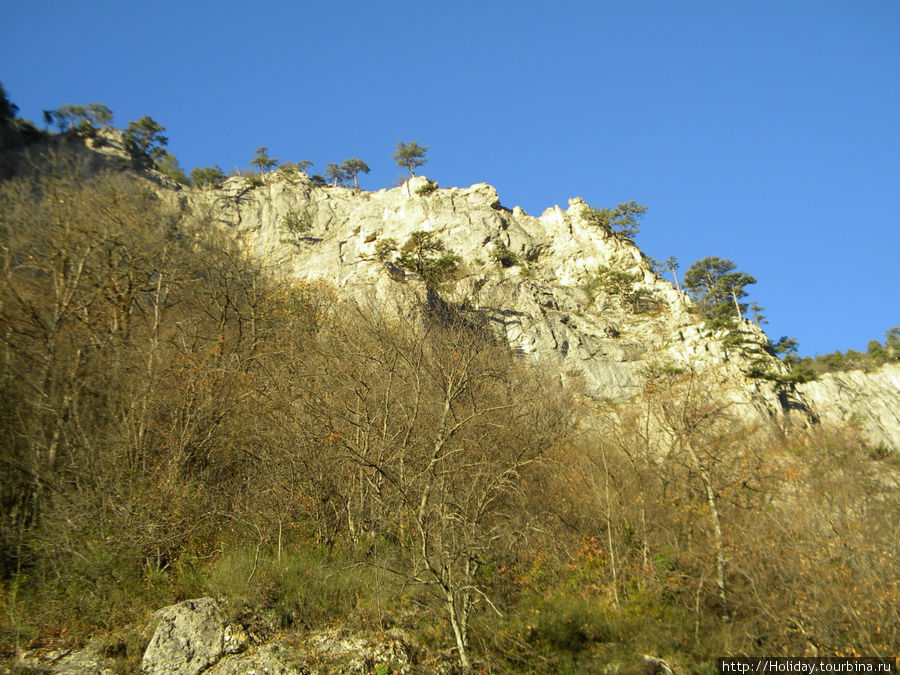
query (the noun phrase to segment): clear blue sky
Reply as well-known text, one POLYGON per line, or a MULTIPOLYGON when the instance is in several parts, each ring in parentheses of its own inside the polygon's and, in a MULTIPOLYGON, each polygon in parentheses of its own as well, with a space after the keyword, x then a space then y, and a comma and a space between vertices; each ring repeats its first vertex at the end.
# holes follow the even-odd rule
POLYGON ((389 159, 398 140, 415 140, 430 147, 424 173, 445 187, 485 181, 495 185, 505 206, 519 205, 534 215, 575 195, 598 207, 634 199, 650 207, 637 243, 658 260, 676 254, 684 269, 694 260, 711 255, 730 258, 759 280, 750 297, 767 308, 769 335, 794 335, 806 355, 859 348, 900 322, 900 0, 626 0, 583 2, 510 1, 402 2, 257 1, 175 2, 0 0, 0 79, 22 116, 40 123, 43 111, 67 103, 102 102, 114 110, 118 127, 147 113, 167 127, 171 150, 187 171, 197 165, 246 166, 260 144, 281 160, 312 159, 314 173, 352 156, 366 160, 373 171, 360 182, 367 190, 390 186, 402 171, 389 159))

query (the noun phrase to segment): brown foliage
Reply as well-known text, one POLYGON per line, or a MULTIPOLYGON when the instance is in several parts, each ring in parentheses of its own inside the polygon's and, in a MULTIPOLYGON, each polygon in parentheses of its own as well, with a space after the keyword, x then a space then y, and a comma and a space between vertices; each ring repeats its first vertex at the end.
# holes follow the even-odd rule
POLYGON ((328 616, 365 603, 346 569, 376 570, 380 594, 387 573, 398 588, 414 587, 421 612, 441 612, 462 666, 493 658, 498 669, 545 649, 590 651, 586 645, 615 640, 642 650, 685 654, 700 662, 722 653, 892 654, 898 651, 900 580, 895 531, 900 509, 891 466, 869 458, 856 437, 840 431, 793 437, 742 424, 734 404, 698 374, 664 370, 651 378, 639 401, 599 411, 511 354, 478 324, 437 297, 413 315, 338 302, 325 286, 279 281, 216 229, 207 215, 173 212, 137 183, 111 175, 85 181, 62 165, 37 180, 9 182, 0 187, 0 449, 0 564, 5 612, 1 638, 9 644, 29 622, 47 634, 72 617, 84 622, 84 632, 133 620, 146 608, 205 588, 196 579, 211 567, 227 591, 259 587, 263 604, 285 606, 285 617, 301 616, 282 595, 306 587, 297 570, 314 566, 323 592, 335 604, 304 616, 328 616), (319 557, 349 564, 339 576, 325 572, 319 557), (327 586, 339 577, 354 593, 327 586))

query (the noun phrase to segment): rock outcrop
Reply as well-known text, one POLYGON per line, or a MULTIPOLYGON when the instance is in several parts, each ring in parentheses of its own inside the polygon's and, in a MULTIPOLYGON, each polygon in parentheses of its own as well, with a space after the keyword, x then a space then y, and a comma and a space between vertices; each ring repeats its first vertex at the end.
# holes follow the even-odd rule
MULTIPOLYGON (((768 352, 767 335, 750 321, 742 321, 742 346, 728 346, 721 335, 710 332, 686 295, 658 276, 632 241, 592 225, 585 216, 586 203, 572 198, 565 210, 556 205, 535 218, 519 208, 503 208, 495 189, 484 182, 465 188, 440 188, 422 175, 398 187, 371 192, 315 184, 303 172, 278 170, 253 180, 233 176, 217 189, 188 189, 145 167, 139 171, 165 201, 221 226, 265 263, 298 280, 324 281, 337 288, 341 296, 402 311, 426 300, 425 284, 413 274, 385 266, 378 254, 378 244, 390 239, 401 245, 416 231, 431 232, 463 260, 456 282, 441 287, 443 299, 477 311, 522 356, 536 360, 564 378, 581 380, 591 397, 618 402, 632 399, 640 393, 648 373, 669 365, 703 372, 747 420, 774 419, 804 425, 814 417, 839 423, 860 421, 872 444, 900 447, 897 414, 900 405, 895 376, 857 373, 829 375, 816 382, 796 387, 785 385, 786 366, 768 352), (612 292, 602 282, 609 269, 631 277, 624 294, 612 292), (303 225, 292 232, 285 227, 289 217, 303 225)), ((6 149, 0 148, 0 169, 40 170, 40 158, 62 149, 75 153, 86 176, 101 171, 130 172, 135 166, 118 131, 104 128, 87 139, 75 133, 5 141, 6 149)))
POLYGON ((204 672, 210 675, 299 675, 302 671, 285 663, 285 656, 283 648, 276 644, 269 644, 242 654, 227 656, 210 669, 204 672))
MULTIPOLYGON (((396 628, 381 634, 355 634, 334 630, 310 634, 300 643, 286 646, 273 642, 252 646, 243 629, 235 624, 226 624, 217 602, 210 598, 199 598, 163 608, 156 613, 159 622, 144 654, 141 669, 142 675, 189 675, 203 672, 218 675, 297 675, 301 673, 357 673, 380 672, 409 673, 416 650, 403 632, 396 628)), ((52 672, 81 672, 68 670, 53 670, 52 672)))
MULTIPOLYGON (((16 662, 16 673, 26 673, 62 675, 112 675, 117 672, 113 660, 105 657, 92 648, 88 647, 80 650, 52 650, 45 652, 26 652, 20 655, 16 662)), ((0 675, 5 675, 10 672, 0 665, 0 675)))
POLYGON ((142 658, 141 671, 144 675, 196 675, 219 661, 224 655, 239 652, 246 646, 246 637, 239 628, 225 625, 222 613, 217 604, 211 597, 185 601, 159 610, 156 614, 158 624, 142 658))
POLYGON ((751 322, 743 321, 744 347, 730 348, 706 329, 688 297, 657 275, 633 241, 592 225, 585 217, 586 203, 573 198, 565 210, 555 207, 534 218, 517 207, 511 210, 502 207, 495 188, 483 183, 466 188, 439 189, 425 177, 415 177, 399 188, 369 192, 313 184, 303 173, 270 172, 256 187, 241 178, 231 178, 218 190, 183 190, 178 197, 181 205, 215 220, 259 257, 299 280, 326 280, 347 297, 384 304, 397 303, 403 289, 422 300, 425 286, 414 274, 387 269, 378 255, 379 242, 393 240, 402 245, 416 231, 431 232, 463 260, 457 280, 440 290, 445 299, 481 312, 517 353, 544 363, 567 378, 579 378, 593 397, 623 402, 640 393, 647 371, 668 364, 711 373, 725 396, 742 406, 746 416, 768 418, 781 414, 785 407, 804 408, 803 401, 790 401, 786 390, 770 380, 746 378, 754 360, 763 362, 767 371, 784 373, 782 362, 766 353, 767 336, 751 322), (631 276, 624 293, 613 293, 600 282, 609 269, 631 276), (303 232, 290 232, 285 225, 290 217, 303 223, 303 232))
POLYGON ((858 425, 869 442, 875 446, 881 446, 885 452, 900 452, 900 364, 887 364, 876 370, 865 372, 858 370, 825 374, 817 380, 800 385, 798 389, 813 408, 822 421, 838 425, 851 424, 858 425))

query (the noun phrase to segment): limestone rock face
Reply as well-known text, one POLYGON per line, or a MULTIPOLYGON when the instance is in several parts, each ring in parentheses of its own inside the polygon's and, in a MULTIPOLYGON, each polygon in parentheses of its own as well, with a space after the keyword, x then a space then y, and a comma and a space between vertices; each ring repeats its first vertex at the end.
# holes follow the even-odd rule
POLYGON ((156 613, 159 623, 142 659, 141 671, 142 675, 196 675, 218 661, 225 652, 225 626, 221 612, 212 597, 185 601, 162 609, 156 613))
POLYGON ((463 260, 457 280, 440 289, 444 298, 480 310, 517 353, 545 364, 563 377, 581 379, 592 397, 617 401, 628 400, 640 391, 648 368, 672 364, 713 373, 725 396, 744 406, 745 415, 753 417, 781 414, 786 394, 769 381, 747 379, 752 360, 762 360, 769 372, 785 372, 782 363, 766 353, 767 336, 749 321, 742 324, 746 343, 742 349, 727 348, 704 328, 701 317, 691 311, 691 301, 669 282, 658 277, 634 242, 591 225, 583 216, 586 203, 572 198, 567 208, 553 207, 537 217, 502 207, 495 188, 483 183, 466 188, 435 189, 425 176, 416 177, 396 189, 367 192, 332 186, 316 186, 302 174, 277 171, 264 176, 262 185, 254 187, 244 178, 231 178, 218 190, 186 190, 179 193, 184 206, 211 217, 259 257, 299 280, 324 280, 337 287, 343 296, 384 306, 424 297, 424 284, 413 274, 391 275, 376 253, 377 244, 391 238, 402 245, 414 231, 431 232, 463 260), (598 281, 609 268, 630 275, 629 296, 604 291, 598 281), (292 234, 284 227, 289 214, 302 217, 306 231, 292 234))
POLYGON ((837 424, 858 423, 865 435, 872 444, 884 444, 896 452, 900 451, 900 364, 887 364, 874 371, 864 372, 859 370, 825 374, 815 381, 803 384, 798 387, 823 421, 837 424))

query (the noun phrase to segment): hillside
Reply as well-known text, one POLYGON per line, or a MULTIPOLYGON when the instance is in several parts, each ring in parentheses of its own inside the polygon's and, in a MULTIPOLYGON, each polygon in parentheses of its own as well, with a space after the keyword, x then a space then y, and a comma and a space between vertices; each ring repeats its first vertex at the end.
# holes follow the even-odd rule
POLYGON ((660 277, 630 237, 598 225, 580 198, 535 217, 504 206, 491 185, 443 188, 421 176, 377 193, 317 184, 295 168, 227 179, 216 189, 179 186, 126 152, 117 131, 100 131, 87 142, 67 133, 6 149, 0 196, 3 426, 0 543, 1 653, 18 667, 96 673, 107 667, 148 672, 454 672, 633 672, 647 668, 707 669, 720 654, 892 655, 900 645, 900 576, 894 548, 898 503, 896 366, 796 386, 762 330, 746 319, 716 329, 693 300, 660 277))
POLYGON ((649 372, 665 367, 691 368, 715 378, 721 395, 734 402, 747 421, 779 420, 780 424, 805 426, 813 418, 841 424, 859 422, 871 444, 900 448, 900 426, 894 414, 900 395, 897 379, 881 373, 858 374, 838 389, 814 382, 798 387, 780 381, 789 371, 772 353, 767 335, 752 321, 742 321, 740 345, 726 343, 727 331, 710 331, 692 299, 655 273, 647 259, 631 240, 596 227, 581 217, 587 205, 576 197, 565 210, 554 206, 537 217, 503 207, 495 189, 487 184, 442 190, 422 175, 397 188, 372 193, 334 186, 315 186, 304 174, 269 173, 261 186, 249 186, 243 178, 231 178, 218 190, 180 191, 180 198, 193 209, 207 209, 217 223, 259 257, 293 278, 327 281, 357 301, 396 302, 405 281, 424 292, 415 274, 405 274, 401 281, 378 259, 378 242, 389 238, 403 244, 415 231, 431 232, 462 258, 462 273, 444 289, 447 300, 480 311, 518 354, 536 359, 564 377, 578 377, 594 399, 624 402, 639 394, 649 372), (602 284, 604 269, 631 275, 627 288, 612 292, 602 284), (285 222, 300 213, 307 228, 302 234, 288 232, 285 222))
MULTIPOLYGON (((326 280, 350 298, 390 303, 406 283, 421 294, 424 285, 415 273, 404 273, 399 280, 378 258, 378 243, 390 238, 402 246, 415 231, 430 232, 461 258, 461 273, 441 290, 447 301, 480 311, 518 354, 538 359, 563 375, 582 377, 591 396, 622 402, 634 396, 643 385, 643 370, 666 363, 715 371, 718 378, 738 385, 731 394, 743 403, 774 414, 779 409, 776 388, 744 380, 752 358, 765 357, 766 336, 750 322, 744 323, 745 346, 729 351, 710 333, 686 296, 655 275, 640 251, 630 240, 590 225, 580 215, 586 204, 573 198, 565 211, 557 206, 536 217, 502 207, 495 189, 485 183, 465 188, 440 189, 420 175, 398 188, 371 193, 333 186, 316 187, 301 174, 293 177, 277 172, 266 175, 263 186, 249 188, 243 179, 228 179, 221 189, 191 194, 186 203, 193 209, 209 208, 213 218, 261 259, 275 264, 294 278, 326 280), (595 284, 604 269, 620 271, 635 278, 617 295, 595 284), (303 214, 309 228, 301 235, 291 235, 284 224, 289 214, 303 214)), ((769 357, 766 366, 778 371, 781 364, 769 357)))

